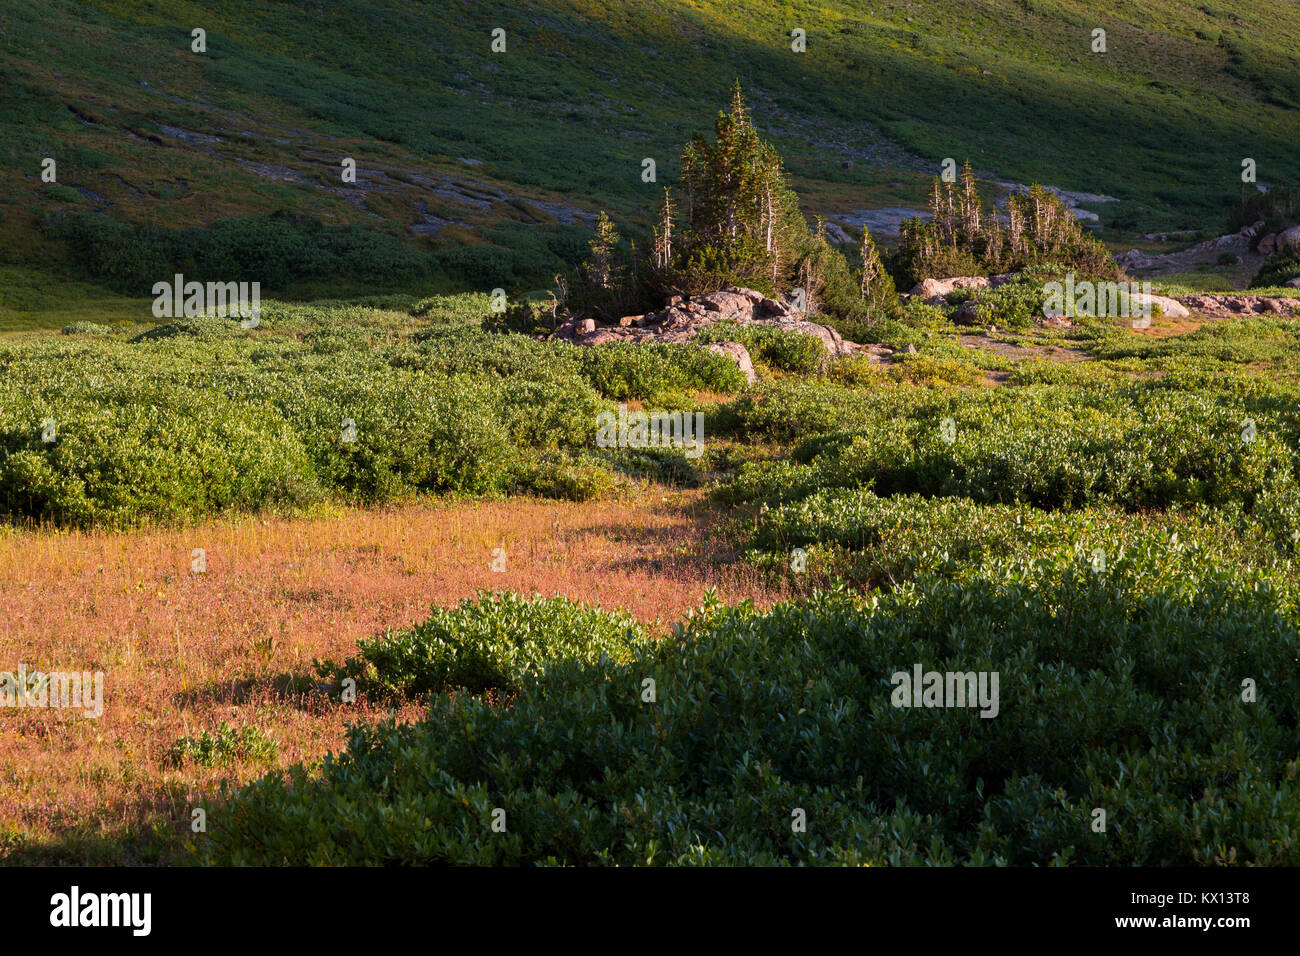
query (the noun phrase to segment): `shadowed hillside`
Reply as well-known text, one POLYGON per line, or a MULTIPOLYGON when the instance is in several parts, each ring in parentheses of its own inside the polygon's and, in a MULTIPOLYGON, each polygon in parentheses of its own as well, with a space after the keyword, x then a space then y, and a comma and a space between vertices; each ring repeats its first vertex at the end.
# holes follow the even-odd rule
MULTIPOLYGON (((1300 84, 1300 16, 1291 2, 1254 3, 866 2, 788 4, 630 0, 612 9, 582 0, 550 0, 540 8, 471 0, 433 5, 391 0, 363 4, 230 2, 213 11, 196 4, 13 0, 0 15, 0 68, 4 83, 0 241, 10 259, 43 267, 76 255, 41 221, 74 210, 167 229, 195 229, 230 217, 287 214, 384 233, 433 256, 432 274, 450 286, 539 282, 578 255, 596 208, 608 208, 621 220, 647 225, 660 185, 642 182, 643 159, 656 159, 658 184, 677 182, 680 148, 739 78, 810 211, 853 222, 856 209, 922 205, 925 186, 942 157, 968 158, 983 176, 1001 181, 1040 182, 1120 199, 1094 208, 1106 226, 1122 231, 1217 226, 1238 190, 1242 158, 1256 159, 1261 182, 1295 180, 1300 84), (57 185, 40 181, 41 159, 57 159, 57 185), (356 183, 341 180, 343 157, 357 159, 356 183), (206 53, 191 52, 191 30, 206 30, 206 53), (1106 30, 1106 53, 1091 53, 1095 28, 1106 30), (806 31, 806 53, 791 50, 795 29, 806 31), (505 51, 490 50, 497 27, 505 30, 505 51)), ((391 284, 406 274, 400 264, 356 275, 358 280, 391 284)), ((364 254, 400 260, 403 254, 382 243, 364 254)), ((92 218, 93 236, 111 245, 111 230, 92 218)))

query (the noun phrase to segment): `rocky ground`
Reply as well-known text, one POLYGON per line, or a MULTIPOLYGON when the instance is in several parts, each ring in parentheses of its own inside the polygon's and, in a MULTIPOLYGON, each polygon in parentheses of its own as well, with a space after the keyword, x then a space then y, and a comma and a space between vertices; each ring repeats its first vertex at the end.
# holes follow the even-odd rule
MULTIPOLYGON (((1261 221, 1243 228, 1239 232, 1208 239, 1183 250, 1166 254, 1150 255, 1134 248, 1115 257, 1117 263, 1131 275, 1146 277, 1194 271, 1198 266, 1218 264, 1219 258, 1226 255, 1237 257, 1236 261, 1253 273, 1275 251, 1290 249, 1300 250, 1300 227, 1294 227, 1280 232, 1260 235, 1265 223, 1261 221)), ((1172 234, 1152 234, 1146 238, 1154 239, 1167 238, 1172 234)), ((1300 286, 1300 279, 1290 281, 1289 285, 1300 286)))
MULTIPOLYGON (((613 341, 676 343, 690 342, 705 329, 720 322, 767 325, 778 329, 814 335, 823 342, 831 359, 865 352, 879 358, 892 354, 893 350, 879 345, 862 345, 845 340, 831 327, 808 320, 805 313, 751 289, 732 288, 694 297, 673 296, 661 311, 620 318, 617 326, 600 325, 593 319, 572 319, 560 326, 549 338, 569 341, 581 345, 596 345, 613 341)), ((711 349, 727 355, 737 362, 750 380, 754 378, 752 362, 744 345, 734 342, 710 344, 711 349)))
MULTIPOLYGON (((704 330, 718 323, 756 324, 813 335, 823 342, 831 359, 866 353, 876 360, 891 356, 895 351, 883 345, 850 343, 831 327, 811 320, 806 312, 747 288, 730 288, 694 297, 672 296, 661 310, 619 318, 617 325, 604 325, 591 318, 572 318, 560 326, 548 337, 588 346, 617 341, 636 342, 683 343, 694 339, 704 330)), ((1300 248, 1300 227, 1257 238, 1264 223, 1257 223, 1236 233, 1203 242, 1181 252, 1152 257, 1135 250, 1116 256, 1116 262, 1136 279, 1189 270, 1208 256, 1228 251, 1264 261, 1258 250, 1300 248)), ((1180 296, 1140 295, 1138 301, 1148 300, 1168 319, 1215 319, 1246 315, 1300 315, 1300 299, 1237 293, 1180 296)), ((928 305, 942 306, 951 292, 965 288, 995 288, 1013 278, 1014 274, 926 279, 901 297, 905 300, 918 297, 928 305)), ((756 378, 747 347, 737 342, 717 342, 707 347, 735 360, 751 382, 756 378)), ((1110 198, 1070 193, 1075 202, 1103 202, 1110 198)), ((1069 318, 1044 318, 1043 325, 1069 326, 1069 318)), ((1287 284, 1300 287, 1300 277, 1287 284)))

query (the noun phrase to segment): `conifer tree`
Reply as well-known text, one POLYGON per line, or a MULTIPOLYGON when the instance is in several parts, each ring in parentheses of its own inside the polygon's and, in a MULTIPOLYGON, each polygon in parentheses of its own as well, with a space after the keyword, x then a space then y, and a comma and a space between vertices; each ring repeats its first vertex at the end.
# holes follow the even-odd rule
POLYGON ((963 166, 961 177, 959 204, 960 227, 963 239, 971 244, 980 237, 981 225, 981 202, 971 167, 968 160, 963 166))
POLYGON ((712 143, 697 135, 683 153, 682 177, 686 195, 686 229, 679 234, 678 248, 683 257, 709 263, 711 270, 774 291, 785 281, 790 281, 800 245, 809 240, 809 230, 785 177, 780 157, 772 146, 762 140, 752 122, 737 83, 728 110, 719 114, 712 143))
POLYGON ((877 249, 866 226, 864 224, 860 246, 861 269, 860 290, 862 300, 871 302, 871 290, 884 271, 877 249))
POLYGON ((663 203, 660 208, 658 223, 653 232, 652 258, 655 268, 661 271, 665 271, 669 268, 672 257, 672 241, 673 219, 674 212, 669 188, 665 186, 663 203))
POLYGON ((598 216, 593 237, 589 242, 589 257, 585 265, 585 271, 589 280, 595 287, 605 290, 611 289, 614 278, 613 258, 619 239, 616 228, 605 212, 601 211, 598 216))

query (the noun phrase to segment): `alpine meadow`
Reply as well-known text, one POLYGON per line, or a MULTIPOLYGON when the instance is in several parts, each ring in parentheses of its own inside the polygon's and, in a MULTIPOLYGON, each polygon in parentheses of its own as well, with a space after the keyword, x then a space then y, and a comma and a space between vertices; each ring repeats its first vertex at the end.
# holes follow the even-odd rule
MULTIPOLYGON (((0 864, 54 867, 54 927, 110 925, 79 867, 169 869, 247 867, 816 866, 1104 869, 1110 894, 1075 912, 1047 879, 1014 883, 1028 909, 1116 926, 1137 916, 1250 926, 1248 900, 1152 904, 1136 890, 1246 889, 1206 875, 1300 866, 1300 6, 1286 0, 986 0, 540 0, 536 3, 295 0, 6 0, 0 17, 0 864)), ((910 890, 898 913, 934 918, 910 890)), ((988 896, 989 919, 1011 919, 1009 902, 988 896)))

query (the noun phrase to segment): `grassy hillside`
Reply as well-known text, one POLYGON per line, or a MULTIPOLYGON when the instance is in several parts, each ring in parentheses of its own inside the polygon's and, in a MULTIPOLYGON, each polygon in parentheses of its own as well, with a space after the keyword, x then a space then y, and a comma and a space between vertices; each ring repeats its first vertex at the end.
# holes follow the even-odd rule
POLYGON ((1120 198, 1096 209, 1115 231, 1218 226, 1238 190, 1242 157, 1258 161, 1260 182, 1296 181, 1300 119, 1300 11, 1290 2, 1052 2, 1048 0, 769 3, 756 0, 628 0, 611 7, 586 0, 553 0, 530 6, 466 0, 431 5, 401 0, 349 4, 239 0, 222 3, 11 0, 0 14, 0 75, 8 93, 0 107, 0 249, 10 259, 44 268, 67 260, 72 252, 38 227, 42 215, 76 209, 166 229, 196 228, 230 217, 289 213, 386 232, 434 256, 427 274, 444 284, 482 286, 543 279, 579 249, 594 209, 644 223, 660 184, 675 182, 681 145, 708 122, 736 78, 745 86, 760 126, 782 152, 809 212, 830 213, 921 202, 925 182, 943 157, 967 158, 991 179, 1046 183, 1120 198), (58 185, 40 182, 40 162, 46 155, 58 160, 58 185), (342 183, 339 162, 346 155, 358 160, 358 183, 342 183), (645 157, 657 160, 659 185, 641 182, 645 157), (191 53, 190 30, 206 30, 207 53, 191 53), (1089 52, 1095 27, 1107 30, 1107 53, 1089 52), (491 53, 491 31, 506 30, 506 51, 491 53), (790 32, 807 32, 807 52, 792 52, 790 32))

